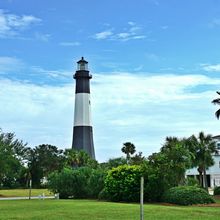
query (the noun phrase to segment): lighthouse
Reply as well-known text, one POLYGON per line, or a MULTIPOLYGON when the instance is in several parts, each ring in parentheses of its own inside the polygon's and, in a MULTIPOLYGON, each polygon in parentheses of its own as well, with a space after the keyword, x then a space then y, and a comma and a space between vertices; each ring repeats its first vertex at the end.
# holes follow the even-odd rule
POLYGON ((88 66, 88 62, 82 57, 77 63, 77 70, 74 75, 73 78, 74 78, 76 82, 75 93, 75 100, 74 119, 73 136, 72 145, 72 149, 77 150, 83 150, 87 153, 94 159, 95 159, 94 145, 93 140, 93 130, 91 120, 91 112, 90 89, 90 80, 92 76, 93 75, 89 74, 88 66))

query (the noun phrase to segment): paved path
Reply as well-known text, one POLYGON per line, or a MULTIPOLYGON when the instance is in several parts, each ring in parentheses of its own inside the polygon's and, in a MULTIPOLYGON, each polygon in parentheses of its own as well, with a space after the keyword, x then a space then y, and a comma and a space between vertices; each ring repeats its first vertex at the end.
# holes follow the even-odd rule
MULTIPOLYGON (((27 200, 30 198, 28 197, 0 197, 0 201, 3 200, 27 200)), ((31 199, 41 199, 39 200, 48 199, 53 199, 56 197, 54 196, 43 196, 45 197, 41 196, 32 196, 31 199)))

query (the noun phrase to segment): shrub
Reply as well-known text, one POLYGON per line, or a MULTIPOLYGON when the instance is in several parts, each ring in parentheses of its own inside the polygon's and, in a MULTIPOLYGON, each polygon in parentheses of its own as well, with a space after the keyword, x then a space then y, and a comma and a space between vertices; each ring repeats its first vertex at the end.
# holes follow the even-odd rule
POLYGON ((98 196, 99 192, 103 189, 104 181, 104 173, 99 170, 95 170, 91 168, 85 167, 75 169, 65 168, 60 172, 57 172, 57 171, 50 174, 48 180, 48 188, 54 193, 58 193, 60 194, 60 198, 98 198, 98 196))
POLYGON ((216 187, 214 189, 214 195, 220 195, 220 186, 216 187))
POLYGON ((139 200, 140 190, 140 180, 142 173, 140 167, 141 166, 135 165, 131 166, 127 165, 122 165, 109 171, 105 179, 105 195, 107 194, 108 195, 110 200, 114 201, 118 201, 135 202, 139 200))
POLYGON ((185 185, 188 186, 192 186, 199 187, 199 181, 196 179, 192 177, 187 177, 186 182, 185 180, 185 185))
POLYGON ((152 171, 152 170, 145 174, 144 192, 144 197, 145 201, 154 202, 162 201, 161 200, 161 198, 163 194, 166 189, 166 186, 162 177, 155 171, 152 171), (147 177, 147 181, 146 183, 146 179, 147 177))
POLYGON ((100 192, 98 196, 98 199, 101 200, 109 200, 110 196, 108 192, 107 192, 105 188, 103 188, 100 192))
POLYGON ((215 203, 214 199, 203 189, 197 187, 191 186, 178 186, 180 187, 175 187, 171 188, 164 194, 163 199, 164 202, 172 203, 182 205, 202 204, 215 203))
POLYGON ((103 190, 104 186, 104 181, 106 174, 103 170, 99 169, 96 170, 92 169, 92 171, 88 180, 87 179, 87 183, 88 197, 91 198, 98 198, 100 192, 103 190))
POLYGON ((65 168, 60 172, 55 171, 55 172, 49 175, 48 182, 48 187, 52 192, 60 194, 60 198, 70 198, 68 197, 81 198, 86 197, 86 177, 85 173, 79 170, 74 170, 65 168))

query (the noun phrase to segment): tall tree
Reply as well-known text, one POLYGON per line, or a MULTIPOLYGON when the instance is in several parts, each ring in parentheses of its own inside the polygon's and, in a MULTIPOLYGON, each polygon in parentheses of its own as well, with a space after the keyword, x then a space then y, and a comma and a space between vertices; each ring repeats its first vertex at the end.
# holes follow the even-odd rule
POLYGON ((175 137, 167 137, 165 142, 163 146, 158 153, 154 153, 148 157, 148 160, 143 162, 142 165, 144 172, 148 179, 148 181, 145 188, 146 196, 150 198, 154 201, 160 200, 163 193, 168 189, 175 186, 182 185, 184 182, 185 172, 191 165, 191 152, 187 149, 186 145, 185 140, 179 139, 175 137))
POLYGON ((194 156, 193 161, 193 165, 196 166, 200 176, 200 185, 207 189, 208 188, 206 172, 206 169, 213 165, 214 165, 214 160, 212 156, 215 153, 217 153, 216 144, 211 135, 210 134, 206 135, 205 136, 204 132, 200 132, 198 136, 192 135, 188 140, 188 145, 190 150, 194 156), (203 178, 203 182, 202 180, 203 178))
POLYGON ((126 154, 127 163, 128 162, 130 161, 131 155, 133 155, 136 151, 135 146, 134 144, 130 142, 125 142, 127 143, 124 143, 122 148, 121 149, 122 152, 126 154))
POLYGON ((3 133, 1 129, 0 130, 0 186, 7 187, 14 187, 19 185, 19 181, 20 175, 24 169, 24 153, 26 148, 26 144, 25 144, 21 141, 17 139, 16 138, 14 133, 3 133))
POLYGON ((59 170, 63 168, 64 159, 62 150, 60 150, 55 146, 47 144, 44 144, 37 146, 33 149, 29 149, 29 159, 28 165, 31 176, 33 183, 35 186, 39 186, 40 184, 41 179, 48 176, 48 174, 56 170, 59 170))
POLYGON ((169 168, 168 168, 172 173, 173 178, 172 182, 176 184, 174 185, 182 184, 184 180, 186 168, 187 169, 191 167, 191 161, 192 155, 186 146, 186 142, 185 139, 179 139, 176 137, 166 137, 166 139, 165 143, 161 149, 161 153, 165 156, 163 157, 166 158, 167 164, 169 168))
MULTIPOLYGON (((218 99, 215 99, 211 102, 214 104, 220 105, 220 98, 216 98, 218 99)), ((217 118, 218 120, 220 116, 220 109, 218 109, 215 113, 215 115, 217 118)), ((219 95, 220 95, 220 92, 219 91, 215 92, 219 95)))

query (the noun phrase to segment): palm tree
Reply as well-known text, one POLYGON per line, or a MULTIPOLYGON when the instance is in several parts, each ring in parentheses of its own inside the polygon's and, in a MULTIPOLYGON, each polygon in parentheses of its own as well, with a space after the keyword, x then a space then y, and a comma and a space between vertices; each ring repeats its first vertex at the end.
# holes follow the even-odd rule
POLYGON ((71 149, 66 149, 64 153, 66 162, 66 165, 72 167, 72 168, 76 168, 80 167, 87 166, 94 168, 96 168, 98 164, 96 160, 93 159, 84 151, 83 150, 79 151, 71 149))
POLYGON ((128 163, 130 160, 131 155, 135 153, 136 152, 135 147, 135 145, 130 142, 125 142, 127 143, 124 143, 122 148, 121 149, 122 152, 126 154, 126 157, 128 163))
MULTIPOLYGON (((218 99, 215 99, 211 102, 214 104, 220 105, 220 98, 216 98, 218 99)), ((215 113, 215 114, 217 118, 218 120, 220 116, 220 109, 218 109, 215 113)), ((216 93, 219 95, 220 95, 220 92, 217 91, 216 93)))
POLYGON ((189 147, 190 151, 194 154, 193 165, 198 167, 197 168, 197 169, 200 175, 200 184, 204 186, 204 188, 208 188, 206 172, 206 169, 213 165, 214 165, 214 161, 212 155, 217 152, 216 148, 216 144, 211 135, 210 134, 206 135, 205 136, 204 132, 200 132, 197 138, 193 134, 189 139, 189 147), (203 178, 203 185, 202 183, 202 176, 203 178), (203 173, 203 177, 202 175, 203 173))

